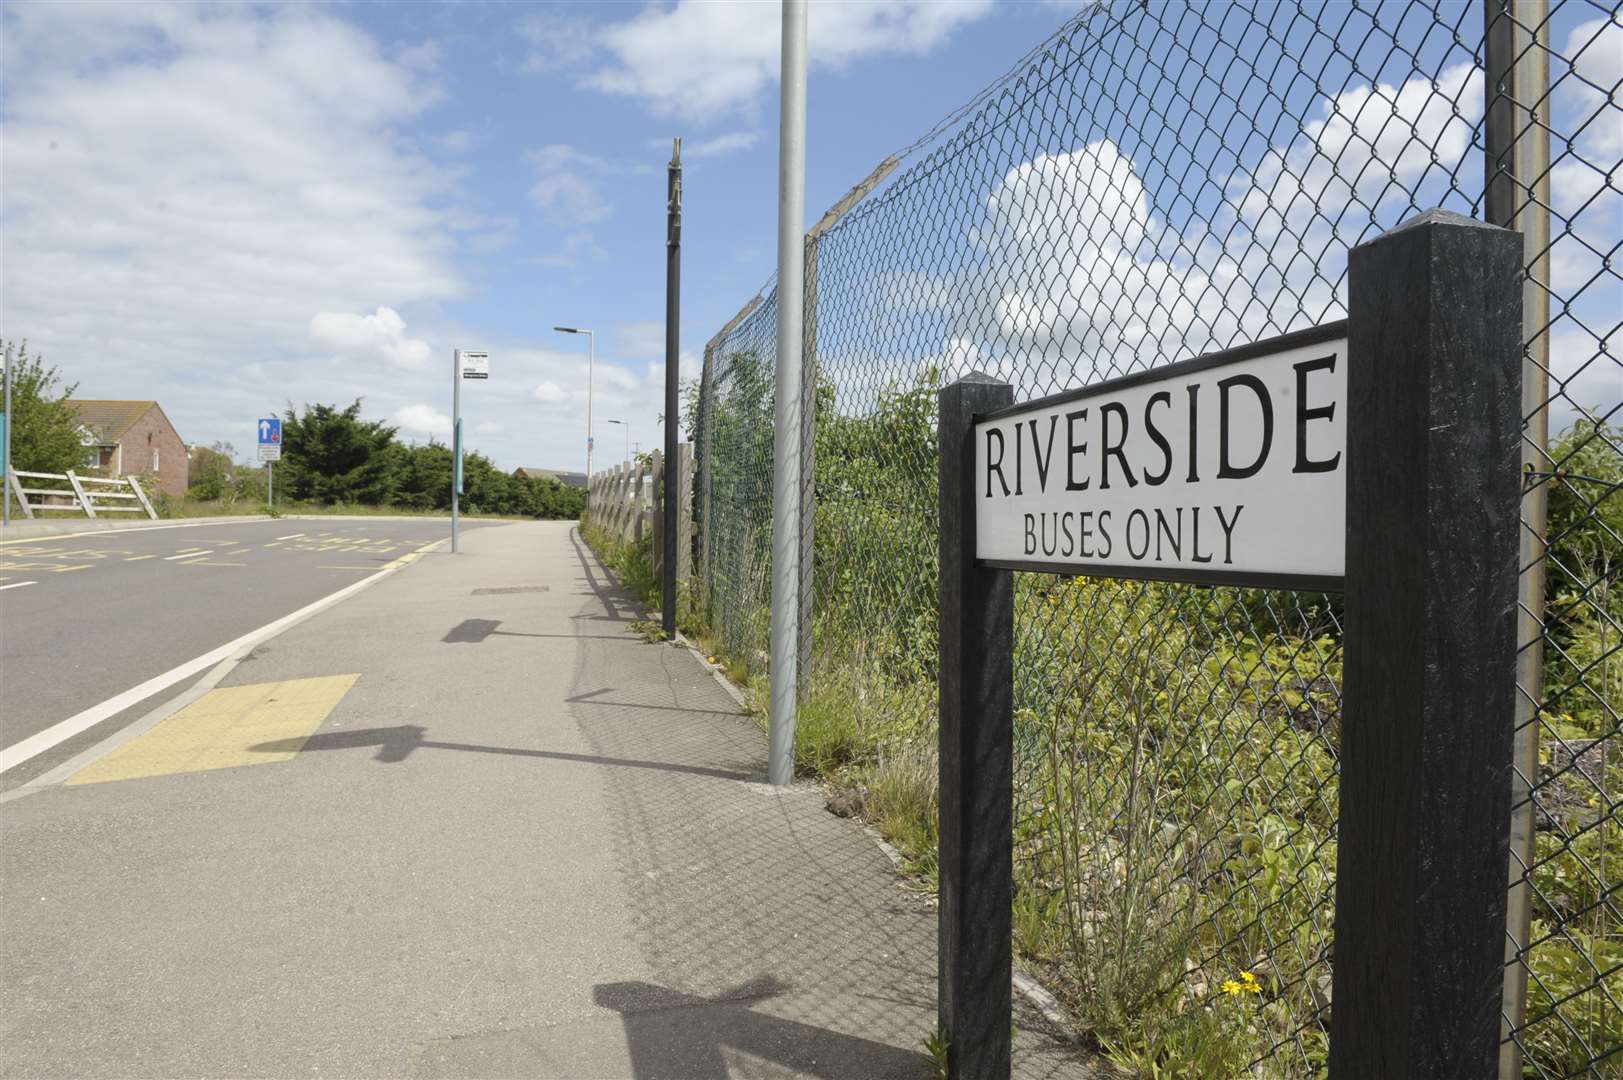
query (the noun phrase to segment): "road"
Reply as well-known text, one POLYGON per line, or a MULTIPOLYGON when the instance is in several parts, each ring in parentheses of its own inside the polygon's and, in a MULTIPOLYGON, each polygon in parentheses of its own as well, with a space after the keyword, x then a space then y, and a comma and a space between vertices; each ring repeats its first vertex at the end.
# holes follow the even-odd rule
MULTIPOLYGON (((448 522, 379 518, 360 520, 278 520, 121 530, 0 542, 0 752, 239 637, 378 572, 389 564, 448 537, 448 522)), ((0 786, 11 787, 19 774, 34 775, 176 692, 185 680, 129 705, 85 733, 5 773, 0 786)))

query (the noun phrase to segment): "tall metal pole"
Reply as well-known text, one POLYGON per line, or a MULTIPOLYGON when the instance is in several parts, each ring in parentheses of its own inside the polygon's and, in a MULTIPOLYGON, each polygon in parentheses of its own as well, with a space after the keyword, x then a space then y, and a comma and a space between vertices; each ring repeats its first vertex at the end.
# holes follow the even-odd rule
POLYGON ((274 461, 266 461, 267 473, 267 504, 270 509, 274 511, 274 461))
POLYGON ((798 668, 801 514, 801 384, 804 283, 804 203, 807 0, 785 0, 782 8, 776 382, 775 387, 772 564, 773 580, 770 631, 769 782, 785 786, 793 781, 798 668))
MULTIPOLYGON (((586 335, 586 476, 591 477, 592 471, 592 369, 597 366, 597 337, 591 330, 575 331, 586 335)), ((591 495, 587 495, 586 512, 591 513, 591 495)))
POLYGON ((461 444, 460 433, 460 350, 453 350, 452 376, 453 380, 453 430, 452 434, 453 452, 451 484, 451 529, 452 553, 459 552, 459 483, 461 444))
POLYGON ((1521 232, 1525 243, 1522 302, 1521 455, 1525 480, 1521 510, 1516 732, 1512 777, 1509 882, 1499 1077, 1503 1080, 1520 1080, 1524 1072, 1519 1043, 1508 1035, 1525 1021, 1528 971, 1524 953, 1531 939, 1532 895, 1525 876, 1535 860, 1535 810, 1530 786, 1538 777, 1543 689, 1543 638, 1546 582, 1547 484, 1536 476, 1553 468, 1548 452, 1550 169, 1549 92, 1549 0, 1489 0, 1485 5, 1485 221, 1521 232))
POLYGON ((673 140, 673 155, 668 167, 668 211, 664 439, 662 629, 667 636, 673 636, 676 631, 677 547, 678 510, 682 492, 678 450, 681 215, 682 185, 681 138, 673 140))
POLYGON ((0 450, 3 455, 3 467, 0 471, 0 512, 3 516, 0 520, 0 524, 8 526, 10 521, 11 481, 11 443, 13 420, 11 401, 12 371, 12 351, 9 345, 4 348, 4 402, 5 424, 3 446, 0 450))

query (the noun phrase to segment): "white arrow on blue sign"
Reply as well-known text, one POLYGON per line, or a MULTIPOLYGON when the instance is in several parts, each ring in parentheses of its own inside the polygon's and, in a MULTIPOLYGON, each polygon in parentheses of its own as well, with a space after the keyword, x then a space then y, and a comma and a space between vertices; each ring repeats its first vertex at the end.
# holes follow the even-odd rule
POLYGON ((260 461, 272 461, 279 460, 282 443, 281 418, 261 418, 257 425, 259 457, 260 461))

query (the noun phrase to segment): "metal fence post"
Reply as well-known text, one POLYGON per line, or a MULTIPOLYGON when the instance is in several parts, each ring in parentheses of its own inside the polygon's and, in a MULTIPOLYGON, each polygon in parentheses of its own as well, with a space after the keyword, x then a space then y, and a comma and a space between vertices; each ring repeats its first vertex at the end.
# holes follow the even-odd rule
POLYGON ((938 1032, 948 1040, 948 1077, 984 1080, 1009 1077, 1011 1064, 1011 1016, 1013 860, 1012 843, 1013 573, 978 566, 975 560, 974 473, 974 418, 1013 402, 1013 387, 976 373, 939 390, 939 786, 940 790, 938 1032))
POLYGON ((1349 267, 1345 722, 1342 729, 1330 1071, 1335 1079, 1489 1077, 1498 1064, 1515 681, 1522 240, 1516 233, 1435 209, 1351 251, 1349 267))
MULTIPOLYGON (((1485 0, 1484 220, 1521 232, 1525 242, 1522 305, 1522 468, 1529 474, 1548 472, 1549 379, 1550 119, 1549 85, 1548 0, 1485 0)), ((1535 820, 1531 786, 1537 781, 1543 690, 1543 639, 1546 583, 1547 483, 1531 483, 1523 494, 1519 589, 1518 694, 1515 709, 1515 766, 1512 776, 1508 914, 1504 956, 1504 1031, 1499 1072, 1500 1080, 1520 1080, 1523 1074, 1521 1048, 1509 1034, 1525 1020, 1528 969, 1522 955, 1530 942, 1532 894, 1524 878, 1534 861, 1535 820)))
POLYGON ((778 256, 777 352, 774 409, 772 576, 770 635, 769 782, 784 786, 793 781, 800 627, 801 461, 801 366, 803 346, 805 128, 807 0, 784 0, 782 9, 778 256))

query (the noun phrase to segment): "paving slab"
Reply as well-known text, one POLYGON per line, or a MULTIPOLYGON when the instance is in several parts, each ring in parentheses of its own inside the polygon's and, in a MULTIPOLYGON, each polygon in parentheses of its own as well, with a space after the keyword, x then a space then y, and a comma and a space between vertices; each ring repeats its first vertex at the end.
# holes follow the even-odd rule
MULTIPOLYGON (((63 785, 0 806, 0 905, 6 933, 0 975, 0 1076, 927 1077, 923 1041, 935 1025, 935 917, 858 825, 828 814, 815 786, 772 789, 764 781, 765 738, 688 652, 627 633, 638 614, 566 523, 490 526, 467 534, 461 556, 433 555, 259 647, 220 683, 221 690, 356 676, 312 734, 268 729, 273 693, 249 696, 254 722, 207 733, 208 753, 188 753, 185 728, 170 727, 162 756, 186 771, 63 785)), ((1081 1060, 1033 1014, 1019 1017, 1016 1073, 1025 1076, 1090 1076, 1081 1060)))

